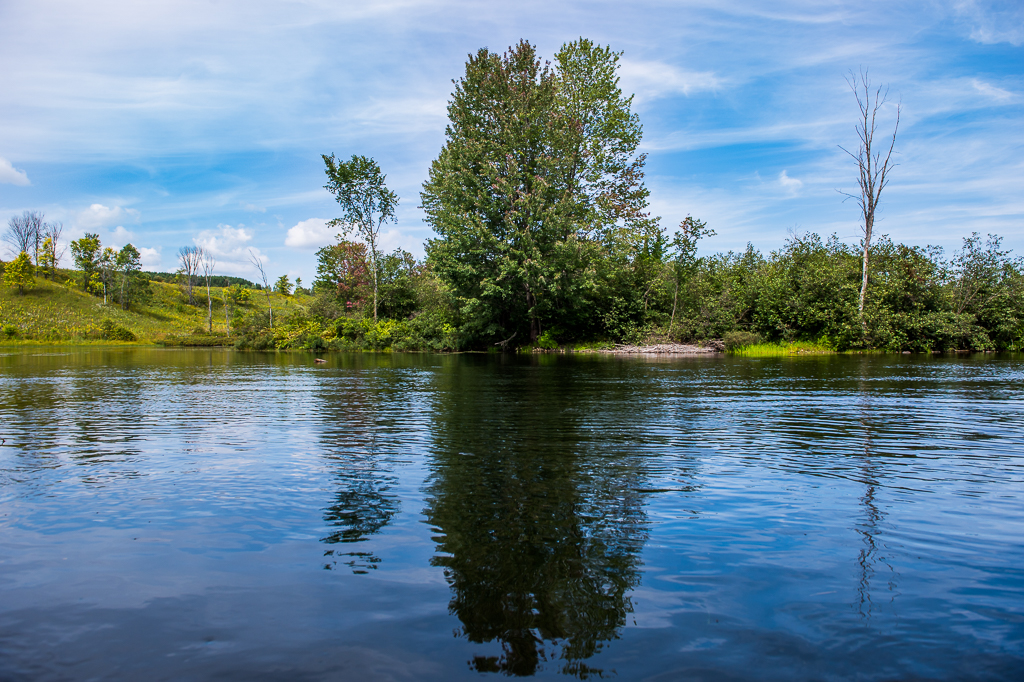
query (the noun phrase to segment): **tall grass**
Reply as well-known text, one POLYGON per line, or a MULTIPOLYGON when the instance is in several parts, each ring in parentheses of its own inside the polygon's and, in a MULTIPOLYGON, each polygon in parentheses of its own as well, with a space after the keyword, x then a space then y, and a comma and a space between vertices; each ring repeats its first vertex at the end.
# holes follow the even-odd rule
POLYGON ((826 345, 811 341, 799 341, 788 343, 758 343, 744 346, 731 350, 730 354, 739 356, 752 357, 775 357, 795 355, 813 355, 832 354, 837 352, 826 345))

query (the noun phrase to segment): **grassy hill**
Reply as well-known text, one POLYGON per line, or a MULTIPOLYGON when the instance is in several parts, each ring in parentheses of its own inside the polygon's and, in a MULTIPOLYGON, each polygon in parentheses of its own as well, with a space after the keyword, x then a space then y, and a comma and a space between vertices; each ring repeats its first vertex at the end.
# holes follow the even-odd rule
MULTIPOLYGON (((104 304, 102 298, 84 292, 67 278, 74 273, 65 272, 53 282, 36 276, 33 287, 20 294, 12 287, 0 286, 0 343, 49 342, 106 342, 117 339, 109 331, 118 328, 130 331, 139 343, 175 343, 195 333, 207 333, 207 305, 205 288, 195 292, 197 306, 189 305, 178 285, 154 281, 150 283, 152 297, 146 305, 132 305, 130 310, 124 312, 116 302, 104 304)), ((230 336, 225 317, 222 288, 213 286, 213 333, 223 336, 230 336)), ((305 296, 283 296, 273 292, 270 299, 276 314, 284 315, 301 307, 309 298, 305 296)), ((266 307, 265 292, 253 290, 251 302, 239 306, 229 305, 229 315, 233 316, 237 308, 243 312, 266 307)))

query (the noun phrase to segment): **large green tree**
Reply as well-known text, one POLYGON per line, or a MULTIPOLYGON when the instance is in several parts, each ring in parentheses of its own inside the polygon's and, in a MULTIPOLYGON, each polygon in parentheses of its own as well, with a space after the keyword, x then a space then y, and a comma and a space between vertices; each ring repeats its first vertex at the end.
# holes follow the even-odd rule
POLYGON ((592 317, 609 258, 618 257, 624 262, 657 224, 646 215, 647 193, 642 181, 643 156, 635 155, 641 132, 629 98, 623 97, 616 80, 618 54, 583 39, 563 46, 556 58, 557 67, 541 63, 533 46, 524 40, 501 55, 482 49, 470 58, 448 106, 447 141, 431 168, 421 196, 427 219, 438 236, 426 245, 431 266, 456 296, 465 334, 475 343, 536 341, 543 329, 592 317))

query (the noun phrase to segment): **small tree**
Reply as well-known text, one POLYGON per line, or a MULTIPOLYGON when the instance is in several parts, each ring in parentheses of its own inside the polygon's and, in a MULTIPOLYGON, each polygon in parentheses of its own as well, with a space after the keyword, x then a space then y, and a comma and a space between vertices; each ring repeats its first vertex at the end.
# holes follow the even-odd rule
POLYGON ((118 252, 115 261, 120 281, 120 291, 119 300, 123 310, 128 310, 132 296, 137 285, 136 281, 141 270, 141 258, 140 253, 130 242, 118 252))
POLYGON ((178 271, 179 275, 183 278, 183 283, 187 296, 189 305, 195 305, 194 294, 194 286, 203 256, 203 251, 201 247, 191 246, 180 247, 178 254, 180 265, 178 271))
POLYGON ((99 261, 99 271, 103 289, 104 306, 107 304, 108 286, 113 284, 115 274, 118 268, 117 261, 118 252, 109 246, 103 249, 99 261))
POLYGON ((675 232, 672 242, 675 251, 671 263, 674 285, 673 305, 668 334, 671 335, 677 311, 678 298, 680 286, 691 277, 698 265, 698 259, 696 258, 697 244, 700 239, 707 236, 715 236, 715 231, 707 227, 705 222, 687 216, 680 224, 680 230, 675 232))
POLYGON ((263 284, 262 288, 265 293, 268 307, 270 328, 273 329, 273 313, 270 294, 271 290, 261 258, 251 249, 249 249, 250 260, 257 269, 261 277, 263 284))
POLYGON ((211 284, 211 278, 216 262, 212 255, 205 250, 201 250, 202 259, 201 264, 206 286, 208 302, 208 332, 212 334, 212 307, 211 284))
POLYGON ((70 245, 75 265, 82 273, 81 283, 83 291, 90 291, 93 286, 94 281, 99 265, 101 246, 99 235, 92 233, 86 233, 81 239, 72 241, 70 245))
POLYGON ((286 273, 278 278, 275 284, 275 291, 286 296, 290 295, 292 290, 292 285, 286 273))
POLYGON ((847 83, 855 96, 859 111, 859 118, 855 128, 860 143, 856 154, 840 146, 840 148, 856 161, 859 173, 859 194, 841 193, 856 200, 861 210, 863 239, 862 270, 862 280, 859 301, 859 314, 864 328, 864 307, 869 274, 869 255, 875 215, 881 193, 889 181, 889 173, 896 164, 891 161, 900 119, 901 105, 897 104, 895 122, 889 148, 885 152, 885 156, 875 147, 873 138, 877 128, 877 115, 887 101, 888 89, 883 90, 881 86, 872 93, 867 71, 862 69, 859 76, 851 72, 847 79, 847 83))
POLYGON ((400 198, 385 186, 386 177, 374 159, 354 154, 349 162, 338 161, 333 154, 330 156, 322 155, 326 165, 326 173, 329 180, 325 188, 335 195, 344 212, 344 217, 329 221, 328 226, 341 228, 344 237, 353 231, 367 243, 371 260, 374 303, 374 321, 377 317, 379 235, 380 227, 386 221, 396 222, 395 211, 400 198))
POLYGON ((16 258, 5 266, 3 276, 3 281, 5 285, 17 287, 19 294, 24 294, 25 288, 30 288, 34 282, 34 267, 26 251, 22 251, 16 258))

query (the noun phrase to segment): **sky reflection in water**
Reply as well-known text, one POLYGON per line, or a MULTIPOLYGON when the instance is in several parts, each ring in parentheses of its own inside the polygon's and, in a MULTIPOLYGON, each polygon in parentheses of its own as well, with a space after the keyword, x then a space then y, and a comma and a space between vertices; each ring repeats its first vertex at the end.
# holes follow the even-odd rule
POLYGON ((333 354, 327 367, 313 367, 310 356, 129 348, 0 354, 0 533, 0 678, 16 680, 156 677, 206 679, 443 679, 481 674, 669 679, 1012 679, 1024 665, 1023 359, 1015 356, 629 360, 598 358, 333 354))

